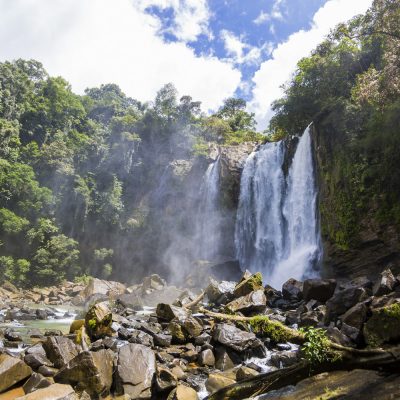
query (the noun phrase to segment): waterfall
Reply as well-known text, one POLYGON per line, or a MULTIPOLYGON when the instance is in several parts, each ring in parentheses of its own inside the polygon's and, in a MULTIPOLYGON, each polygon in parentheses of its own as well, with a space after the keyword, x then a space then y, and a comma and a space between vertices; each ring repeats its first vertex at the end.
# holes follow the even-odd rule
POLYGON ((314 274, 314 267, 321 257, 320 235, 317 214, 317 194, 314 175, 314 169, 311 145, 310 131, 308 127, 300 138, 286 181, 282 169, 284 158, 284 147, 282 142, 265 144, 258 151, 254 152, 248 157, 242 174, 240 194, 235 234, 236 255, 242 267, 255 271, 262 271, 268 284, 278 288, 289 278, 303 279, 314 274))
POLYGON ((196 240, 198 243, 198 258, 209 260, 213 260, 218 255, 221 235, 221 220, 219 206, 219 156, 215 162, 211 163, 208 167, 203 179, 203 180, 200 190, 200 202, 197 215, 196 228, 196 240))

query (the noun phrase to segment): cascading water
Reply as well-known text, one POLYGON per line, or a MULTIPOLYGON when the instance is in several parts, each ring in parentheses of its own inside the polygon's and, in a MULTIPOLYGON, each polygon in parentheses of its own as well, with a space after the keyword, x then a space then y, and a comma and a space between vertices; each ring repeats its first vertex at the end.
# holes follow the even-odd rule
POLYGON ((264 144, 260 150, 251 154, 247 160, 242 175, 240 196, 235 235, 236 254, 243 268, 248 268, 253 271, 262 271, 269 284, 278 288, 289 278, 302 279, 313 275, 313 266, 320 260, 321 252, 319 227, 316 209, 317 194, 314 175, 314 169, 311 146, 310 131, 307 127, 300 140, 285 183, 282 167, 284 159, 284 147, 282 142, 264 144))
POLYGON ((219 250, 221 230, 220 229, 221 221, 219 209, 219 157, 212 163, 207 168, 200 191, 201 195, 197 218, 196 231, 196 240, 198 243, 198 258, 209 260, 213 260, 217 255, 219 250))

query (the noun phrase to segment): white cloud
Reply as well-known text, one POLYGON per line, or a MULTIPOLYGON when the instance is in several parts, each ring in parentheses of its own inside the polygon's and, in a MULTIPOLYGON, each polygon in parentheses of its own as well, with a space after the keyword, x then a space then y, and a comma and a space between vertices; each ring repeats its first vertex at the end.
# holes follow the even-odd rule
MULTIPOLYGON (((160 24, 157 18, 132 5, 131 0, 0 0, 0 13, 2 20, 0 27, 0 61, 22 58, 34 58, 42 62, 51 75, 63 75, 71 84, 74 90, 80 93, 86 88, 110 82, 116 83, 129 95, 142 101, 152 100, 156 92, 164 83, 174 82, 180 94, 188 94, 203 102, 204 109, 216 109, 224 99, 232 95, 240 82, 242 74, 229 63, 210 56, 198 56, 184 43, 165 43, 158 35, 160 24)), ((192 37, 199 32, 181 24, 181 37, 192 37)), ((185 1, 188 6, 197 3, 197 0, 185 1)), ((172 0, 164 0, 165 4, 172 4, 172 0)), ((152 1, 162 4, 162 0, 152 1)))
POLYGON ((185 42, 195 41, 199 35, 204 34, 208 36, 211 35, 208 28, 208 23, 210 16, 210 12, 208 7, 207 0, 133 0, 132 4, 139 10, 145 12, 150 7, 157 7, 160 9, 165 10, 171 8, 174 13, 174 24, 170 27, 166 28, 163 32, 167 32, 173 34, 176 38, 185 42))
POLYGON ((249 110, 255 113, 260 129, 265 128, 273 114, 270 106, 273 101, 281 97, 283 93, 281 86, 288 81, 295 70, 297 62, 303 57, 308 55, 338 23, 343 22, 358 14, 363 13, 371 6, 373 0, 329 0, 326 4, 317 11, 313 18, 312 28, 307 31, 301 30, 289 36, 287 41, 278 45, 273 51, 270 59, 262 63, 259 69, 255 74, 253 78, 253 84, 252 99, 249 105, 249 110))
POLYGON ((284 0, 275 0, 275 1, 272 6, 271 12, 269 13, 265 12, 262 10, 258 16, 253 21, 256 25, 260 25, 268 21, 275 20, 284 20, 283 11, 282 12, 282 7, 284 3, 284 0))
POLYGON ((234 64, 256 64, 260 63, 263 54, 269 54, 272 50, 272 44, 269 42, 267 42, 263 45, 259 47, 252 46, 244 42, 244 39, 241 37, 237 37, 234 33, 227 30, 222 30, 220 34, 222 40, 223 40, 225 49, 228 55, 231 59, 234 64))

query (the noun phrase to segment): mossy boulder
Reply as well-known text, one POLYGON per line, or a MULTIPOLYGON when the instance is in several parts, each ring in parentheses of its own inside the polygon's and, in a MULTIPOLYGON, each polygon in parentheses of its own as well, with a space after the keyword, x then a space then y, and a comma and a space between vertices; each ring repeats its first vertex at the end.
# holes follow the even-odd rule
POLYGON ((400 341, 400 303, 394 303, 394 304, 374 310, 370 319, 364 324, 364 334, 365 340, 369 345, 374 347, 379 346, 385 343, 400 341))
POLYGON ((102 338, 106 336, 112 336, 111 323, 112 325, 112 313, 107 302, 102 302, 91 306, 85 317, 85 327, 88 334, 90 338, 96 340, 102 338))
POLYGON ((245 296, 251 293, 251 292, 263 289, 262 274, 258 272, 254 274, 241 280, 236 286, 234 290, 234 294, 235 298, 245 296))

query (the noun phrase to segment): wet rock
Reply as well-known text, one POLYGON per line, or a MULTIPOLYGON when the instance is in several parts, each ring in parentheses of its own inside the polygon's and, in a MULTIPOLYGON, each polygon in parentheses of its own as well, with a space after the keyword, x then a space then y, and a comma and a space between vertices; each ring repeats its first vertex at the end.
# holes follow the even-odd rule
POLYGON ((36 315, 37 319, 42 320, 46 320, 47 318, 47 314, 46 310, 42 309, 37 309, 36 311, 36 315))
POLYGON ((66 365, 54 376, 54 380, 59 383, 68 383, 80 390, 84 390, 90 395, 94 397, 107 395, 111 387, 113 370, 113 353, 109 350, 101 350, 97 352, 92 352, 86 351, 79 354, 66 365))
POLYGON ((174 366, 171 371, 178 380, 185 380, 187 377, 186 373, 185 373, 181 367, 177 365, 178 366, 174 366))
POLYGON ((349 287, 349 288, 342 290, 336 292, 333 297, 326 302, 327 312, 326 316, 325 321, 328 322, 335 320, 338 316, 343 314, 352 307, 356 304, 368 299, 368 294, 365 288, 349 287))
POLYGON ((400 340, 400 303, 394 303, 392 305, 372 310, 372 315, 364 325, 364 336, 367 343, 373 347, 377 347, 384 343, 392 342, 400 340))
POLYGON ((133 398, 150 399, 151 395, 151 388, 153 377, 156 371, 156 361, 154 352, 150 349, 142 345, 136 344, 128 344, 119 349, 116 374, 116 391, 118 395, 126 394, 133 398))
POLYGON ((195 344, 199 346, 202 346, 208 343, 210 343, 211 339, 211 337, 208 333, 204 332, 203 333, 195 338, 195 344))
POLYGON ((327 337, 332 341, 343 346, 349 347, 353 347, 354 346, 351 340, 336 327, 329 327, 326 332, 327 333, 327 337))
POLYGON ((248 294, 248 295, 237 298, 226 305, 226 307, 229 311, 234 313, 237 312, 241 312, 246 315, 246 314, 258 312, 259 313, 264 311, 266 307, 266 297, 263 290, 258 290, 248 294))
POLYGON ((376 296, 381 296, 389 293, 393 291, 396 283, 396 280, 390 269, 385 269, 380 275, 380 277, 373 287, 373 295, 376 296))
POLYGON ((271 356, 271 358, 270 363, 277 368, 287 367, 296 364, 299 360, 299 356, 297 352, 291 351, 285 351, 277 353, 276 353, 271 356))
POLYGON ((78 400, 78 396, 70 385, 66 384, 54 384, 45 388, 39 389, 22 397, 18 397, 17 400, 78 400))
POLYGON ((301 313, 299 324, 300 328, 301 327, 315 326, 319 324, 319 322, 323 321, 325 316, 325 313, 312 310, 314 311, 309 311, 302 314, 301 313))
POLYGON ((70 326, 69 332, 71 333, 75 333, 75 332, 80 330, 85 323, 85 320, 83 319, 73 320, 70 326))
POLYGON ((23 389, 25 393, 26 394, 30 393, 36 390, 50 386, 53 382, 49 379, 38 373, 33 372, 30 378, 27 380, 23 386, 23 389))
POLYGON ((216 362, 215 367, 220 370, 225 371, 234 368, 235 364, 227 350, 223 347, 217 347, 216 350, 216 362))
POLYGON ((180 344, 186 343, 187 339, 188 339, 185 332, 184 331, 182 326, 179 322, 175 321, 171 321, 168 326, 168 329, 172 337, 172 341, 175 343, 182 343, 180 344))
POLYGON ((88 334, 91 339, 94 340, 108 336, 112 336, 112 313, 106 301, 91 306, 85 317, 85 327, 88 334))
POLYGON ((48 359, 53 363, 56 368, 60 368, 66 365, 79 354, 80 349, 73 341, 68 338, 64 336, 50 336, 43 344, 44 349, 46 353, 48 359))
POLYGON ((244 366, 242 366, 237 370, 236 375, 236 381, 241 381, 245 379, 253 377, 259 375, 259 372, 251 368, 244 366))
POLYGON ((295 279, 291 278, 283 284, 282 289, 282 294, 284 299, 293 301, 294 300, 298 301, 302 299, 303 297, 303 283, 295 279))
POLYGON ((177 378, 169 369, 161 367, 158 367, 156 377, 156 386, 158 391, 161 392, 169 391, 176 387, 177 385, 177 378))
POLYGON ((153 335, 154 344, 157 346, 163 347, 167 347, 171 345, 172 337, 172 335, 162 334, 163 333, 158 333, 153 335))
POLYGON ((172 390, 167 399, 168 400, 198 400, 198 396, 195 390, 187 386, 183 385, 178 385, 176 389, 172 390))
POLYGON ((358 344, 360 344, 362 340, 362 335, 361 330, 355 327, 347 325, 346 323, 342 323, 341 330, 340 328, 341 333, 348 337, 349 338, 354 342, 358 344))
POLYGON ((207 391, 211 393, 211 394, 223 388, 232 384, 236 383, 236 380, 232 377, 227 376, 222 373, 211 373, 208 378, 205 384, 206 386, 207 391))
POLYGON ((303 288, 303 297, 305 301, 310 301, 308 300, 314 299, 319 301, 323 303, 325 302, 333 296, 336 286, 336 281, 331 279, 308 279, 304 281, 303 288))
POLYGON ((239 352, 243 352, 250 349, 260 346, 260 342, 256 337, 254 333, 246 332, 239 329, 232 325, 231 325, 225 323, 216 325, 213 334, 213 340, 227 347, 239 352))
POLYGON ((159 303, 157 306, 156 313, 157 317, 160 319, 168 322, 174 319, 181 320, 185 320, 188 316, 188 312, 186 309, 163 303, 159 303))
POLYGON ((256 272, 258 273, 248 276, 249 275, 245 273, 245 274, 242 279, 236 286, 234 290, 234 295, 236 298, 248 295, 249 294, 254 291, 261 290, 263 290, 262 275, 260 272, 256 272))
POLYGON ((9 355, 4 353, 0 355, 0 393, 6 390, 14 385, 30 376, 32 372, 31 368, 18 358, 9 355))
POLYGON ((50 367, 53 366, 52 362, 48 359, 45 351, 42 345, 42 344, 39 343, 27 349, 25 355, 24 359, 25 363, 35 370, 39 368, 40 366, 45 365, 50 367))
POLYGON ((218 282, 211 278, 210 283, 206 288, 205 292, 210 302, 218 305, 220 304, 224 304, 230 300, 233 296, 233 292, 235 288, 235 283, 227 281, 218 282))
POLYGON ((199 364, 203 366, 209 366, 211 367, 215 365, 215 358, 213 353, 212 350, 208 349, 206 349, 201 352, 199 356, 199 364))

